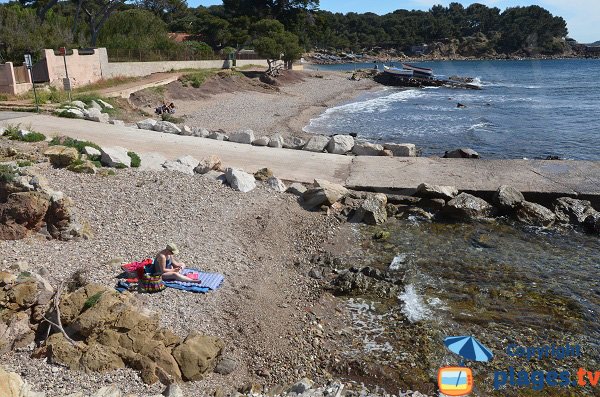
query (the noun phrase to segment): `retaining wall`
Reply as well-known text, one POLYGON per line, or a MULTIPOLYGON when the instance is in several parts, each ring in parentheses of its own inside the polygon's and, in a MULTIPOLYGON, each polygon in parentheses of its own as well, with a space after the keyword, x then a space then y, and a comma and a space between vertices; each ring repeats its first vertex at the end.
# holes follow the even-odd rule
POLYGON ((23 66, 14 68, 12 61, 4 64, 0 64, 0 93, 6 93, 12 95, 19 95, 27 92, 33 88, 31 81, 31 73, 23 66), (20 77, 18 83, 15 74, 15 69, 17 69, 20 77))
POLYGON ((63 80, 66 76, 65 67, 65 61, 66 61, 68 73, 72 87, 76 87, 93 83, 103 78, 100 49, 96 50, 90 55, 81 55, 77 49, 73 49, 73 54, 64 56, 55 54, 53 49, 45 49, 42 54, 46 61, 47 75, 50 85, 61 88, 63 85, 63 80))

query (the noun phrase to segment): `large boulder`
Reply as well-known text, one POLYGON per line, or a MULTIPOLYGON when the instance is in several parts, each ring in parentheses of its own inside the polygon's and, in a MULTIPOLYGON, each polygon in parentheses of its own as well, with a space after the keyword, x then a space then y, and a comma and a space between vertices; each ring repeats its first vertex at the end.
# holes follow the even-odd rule
POLYGON ((443 215, 454 220, 461 221, 469 221, 488 217, 493 214, 493 207, 484 200, 466 193, 461 193, 447 203, 447 205, 443 207, 442 212, 443 215))
POLYGON ((229 185, 235 190, 242 192, 248 192, 252 190, 256 187, 255 179, 253 175, 243 172, 243 171, 231 168, 226 168, 226 179, 229 185))
POLYGON ((69 108, 67 109, 58 109, 57 113, 60 115, 64 116, 66 113, 66 117, 76 118, 80 119, 84 119, 86 117, 85 116, 84 112, 79 109, 75 108, 69 108))
POLYGON ((110 109, 114 109, 114 107, 110 104, 106 102, 101 99, 98 99, 97 102, 104 108, 110 109))
POLYGON ((79 152, 75 148, 58 145, 50 146, 44 153, 45 156, 48 157, 50 162, 54 167, 61 168, 69 166, 72 163, 79 158, 79 152))
POLYGON ((392 152, 394 156, 399 157, 417 157, 417 150, 415 145, 406 143, 401 144, 391 143, 384 144, 384 149, 392 152))
POLYGON ((33 192, 21 192, 13 193, 9 195, 6 202, 0 204, 0 240, 13 240, 25 238, 32 232, 36 232, 40 229, 44 222, 47 211, 50 205, 49 196, 44 193, 32 191, 33 192))
POLYGON ((329 141, 326 149, 329 153, 338 154, 345 154, 352 151, 354 144, 354 137, 347 135, 334 135, 329 141))
POLYGON ((218 156, 214 155, 210 155, 210 156, 201 160, 193 171, 199 174, 205 174, 212 170, 219 170, 222 165, 222 161, 218 156))
POLYGON ((368 196, 357 209, 352 219, 353 222, 362 222, 371 225, 376 225, 384 223, 387 221, 387 212, 386 208, 387 202, 387 196, 381 193, 377 193, 368 196))
POLYGON ((100 160, 103 165, 109 167, 114 167, 118 168, 129 167, 131 166, 131 159, 128 154, 128 150, 122 147, 116 146, 112 147, 101 147, 101 158, 100 160))
POLYGON ((271 169, 267 168, 262 168, 255 172, 254 175, 255 179, 261 181, 265 181, 273 176, 273 172, 271 169))
POLYGON ((88 156, 95 157, 100 157, 101 155, 101 154, 100 150, 90 146, 85 146, 82 152, 88 156))
POLYGON ((267 182, 267 186, 268 186, 272 189, 278 192, 286 192, 286 188, 285 184, 278 178, 273 176, 269 178, 268 178, 266 182, 267 182))
POLYGON ((270 137, 268 145, 269 147, 278 148, 283 148, 284 146, 284 140, 281 134, 277 133, 270 137))
POLYGON ((598 234, 600 235, 600 211, 595 213, 587 216, 583 223, 583 226, 587 233, 598 234))
POLYGON ((45 392, 34 392, 29 384, 22 380, 19 374, 12 372, 7 372, 4 368, 0 366, 0 396, 5 397, 45 397, 45 392))
POLYGON ((192 135, 196 137, 207 138, 209 137, 210 133, 206 128, 194 127, 192 129, 192 135))
POLYGON ((252 140, 252 145, 257 146, 268 146, 270 139, 268 136, 263 136, 259 138, 258 138, 253 141, 252 140))
POLYGON ((367 142, 363 143, 356 143, 353 148, 352 151, 355 155, 360 156, 380 156, 385 148, 379 144, 374 144, 367 142))
POLYGON ((226 135, 218 131, 214 131, 209 134, 208 138, 220 141, 228 141, 229 139, 226 135))
POLYGON ((183 125, 181 128, 181 135, 186 136, 191 136, 193 135, 193 131, 192 128, 186 125, 183 125))
POLYGON ((525 201, 520 204, 515 213, 516 219, 523 223, 533 226, 545 227, 549 227, 553 225, 556 219, 555 215, 552 211, 541 205, 525 201))
POLYGON ((213 370, 220 355, 224 347, 223 341, 216 337, 193 334, 190 334, 183 343, 173 349, 173 356, 180 367, 183 379, 189 381, 197 381, 202 379, 204 374, 213 370))
POLYGON ((324 151, 326 146, 328 145, 330 138, 325 136, 320 135, 316 135, 311 137, 310 138, 306 144, 304 145, 303 150, 315 152, 322 152, 324 151))
POLYGON ((297 196, 302 197, 304 193, 308 190, 303 184, 299 183, 295 182, 297 183, 292 183, 286 190, 286 192, 297 196))
POLYGON ((494 194, 492 202, 501 210, 504 212, 511 212, 517 208, 525 199, 521 192, 514 188, 506 185, 501 185, 494 194))
POLYGON ((553 204, 554 213, 555 213, 557 222, 565 223, 582 224, 589 215, 592 215, 597 212, 591 205, 590 201, 584 200, 580 200, 568 197, 562 197, 555 200, 553 204))
POLYGON ((97 168, 93 162, 89 160, 84 160, 82 161, 73 163, 67 167, 68 170, 77 173, 95 174, 97 170, 97 168))
POLYGON ((195 169, 200 163, 200 162, 192 156, 188 155, 180 158, 173 161, 167 161, 163 163, 163 168, 169 171, 175 171, 184 173, 190 175, 194 175, 195 169))
POLYGON ((183 132, 182 131, 178 126, 171 122, 165 121, 159 121, 153 126, 153 130, 156 131, 165 133, 176 134, 180 134, 183 132))
POLYGON ((239 131, 234 133, 229 136, 229 141, 231 142, 247 144, 251 144, 255 139, 254 132, 250 129, 245 130, 239 131))
POLYGON ((87 107, 85 103, 81 101, 71 101, 70 104, 77 107, 78 108, 82 109, 86 109, 86 107, 87 107))
POLYGON ((451 151, 446 151, 443 157, 444 158, 471 158, 476 159, 480 158, 479 154, 475 151, 471 149, 467 148, 461 148, 451 151))
POLYGON ((101 109, 91 108, 91 110, 90 108, 85 116, 87 120, 104 123, 108 123, 110 118, 111 117, 107 114, 101 112, 101 109))
POLYGON ((103 109, 103 107, 98 103, 94 100, 91 100, 90 103, 90 108, 92 109, 96 109, 100 111, 104 110, 103 109))
POLYGON ((154 152, 147 152, 145 153, 139 153, 139 155, 141 162, 140 166, 138 168, 139 170, 148 171, 150 170, 155 171, 160 171, 164 170, 163 165, 167 160, 162 154, 154 152))
POLYGON ((325 180, 317 179, 314 182, 314 187, 305 191, 303 194, 304 206, 309 209, 321 206, 322 205, 326 205, 330 206, 348 194, 349 192, 346 188, 341 185, 329 182, 325 180))
POLYGON ((444 186, 434 185, 426 183, 421 183, 417 188, 415 195, 416 197, 425 198, 441 198, 445 200, 450 200, 454 198, 458 194, 458 190, 453 186, 444 186))
POLYGON ((136 124, 139 129, 152 130, 157 123, 157 121, 153 119, 146 119, 136 123, 136 124))
POLYGON ((302 138, 296 137, 289 137, 284 139, 283 147, 286 148, 291 149, 295 149, 299 150, 303 148, 306 143, 302 138))

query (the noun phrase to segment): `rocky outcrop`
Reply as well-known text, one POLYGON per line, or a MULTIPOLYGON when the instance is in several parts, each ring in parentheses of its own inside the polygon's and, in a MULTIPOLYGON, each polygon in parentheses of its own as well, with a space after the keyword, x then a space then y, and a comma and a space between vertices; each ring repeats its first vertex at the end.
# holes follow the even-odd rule
POLYGON ((415 144, 405 144, 386 143, 383 148, 392 152, 393 156, 400 157, 417 157, 417 150, 415 144))
POLYGON ((387 196, 381 193, 377 193, 368 196, 357 209, 352 219, 353 222, 362 222, 371 225, 376 225, 384 223, 387 221, 387 212, 386 208, 387 202, 387 196))
POLYGON ((507 213, 514 211, 525 200, 521 192, 510 186, 502 185, 497 190, 494 194, 492 202, 499 208, 502 212, 507 213))
POLYGON ((212 170, 218 170, 221 168, 222 164, 221 160, 218 156, 214 155, 210 155, 210 156, 201 160, 194 170, 197 174, 205 174, 212 170))
POLYGON ((196 334, 190 334, 183 342, 173 349, 173 356, 180 368, 183 379, 189 381, 197 381, 203 379, 203 374, 213 370, 217 359, 223 350, 224 344, 221 340, 215 337, 196 334))
POLYGON ((563 223, 583 224, 587 217, 598 212, 592 207, 592 206, 590 201, 584 200, 580 200, 568 197, 563 197, 555 200, 553 204, 554 213, 558 222, 563 223))
POLYGON ((320 135, 316 135, 311 137, 305 145, 304 144, 303 150, 314 152, 324 152, 325 149, 329 142, 330 138, 325 136, 320 135))
POLYGON ((444 206, 441 212, 442 215, 448 218, 459 221, 469 221, 488 217, 493 214, 493 207, 484 200, 466 193, 462 193, 457 196, 448 202, 446 206, 444 206))
POLYGON ((31 385, 30 385, 22 380, 19 374, 5 371, 1 366, 0 369, 0 396, 5 397, 45 397, 45 392, 37 392, 33 391, 31 385))
POLYGON ((589 233, 596 234, 600 235, 600 212, 596 212, 595 214, 588 215, 584 221, 583 224, 584 229, 589 233))
POLYGON ((115 146, 113 147, 101 147, 101 158, 100 160, 103 165, 109 167, 114 167, 118 168, 127 167, 127 168, 131 166, 131 159, 128 154, 128 150, 122 147, 115 146))
POLYGON ((458 190, 453 186, 444 186, 432 185, 427 183, 423 183, 418 186, 416 191, 415 196, 423 198, 430 198, 432 199, 437 198, 441 198, 445 200, 450 200, 454 198, 458 194, 458 190))
POLYGON ((239 131, 234 133, 229 136, 229 140, 230 142, 247 144, 251 144, 255 139, 254 132, 250 129, 245 130, 239 131))
POLYGON ((255 179, 253 175, 243 172, 243 171, 231 168, 227 168, 225 173, 227 182, 233 189, 242 192, 248 192, 252 190, 256 187, 255 179))
POLYGON ((356 143, 351 152, 358 156, 380 156, 384 148, 382 145, 369 143, 356 143))
POLYGON ((443 157, 444 158, 467 158, 476 159, 480 158, 479 154, 475 151, 469 148, 462 148, 451 151, 446 151, 443 157))
POLYGON ((44 150, 44 155, 49 158, 50 163, 55 167, 59 168, 63 168, 68 166, 79 158, 79 152, 75 148, 59 145, 55 145, 49 147, 45 152, 44 150))
POLYGON ((326 148, 327 152, 334 154, 345 154, 352 151, 355 142, 353 137, 349 135, 334 135, 330 140, 326 148))
POLYGON ((393 280, 388 278, 385 273, 375 268, 367 267, 360 269, 355 267, 342 271, 332 282, 332 288, 335 295, 374 295, 383 298, 396 298, 400 290, 393 280))
POLYGON ((533 226, 545 227, 549 227, 553 225, 556 219, 555 214, 544 206, 534 203, 525 201, 520 204, 515 213, 516 219, 523 223, 533 226))

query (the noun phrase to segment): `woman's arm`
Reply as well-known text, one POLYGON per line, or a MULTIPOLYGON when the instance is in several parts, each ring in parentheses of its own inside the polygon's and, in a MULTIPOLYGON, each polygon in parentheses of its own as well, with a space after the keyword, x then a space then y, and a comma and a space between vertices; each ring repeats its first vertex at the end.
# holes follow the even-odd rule
POLYGON ((162 274, 175 273, 178 272, 174 269, 170 269, 166 268, 166 257, 164 254, 160 254, 158 257, 158 266, 161 273, 162 274))

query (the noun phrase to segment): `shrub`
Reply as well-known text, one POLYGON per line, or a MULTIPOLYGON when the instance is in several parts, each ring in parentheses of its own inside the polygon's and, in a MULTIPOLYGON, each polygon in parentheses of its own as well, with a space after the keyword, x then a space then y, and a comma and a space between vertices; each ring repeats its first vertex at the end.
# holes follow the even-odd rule
POLYGON ((179 124, 183 122, 184 120, 183 118, 177 117, 167 113, 163 113, 161 116, 162 120, 170 122, 174 124, 179 124))
POLYGON ((33 165, 33 163, 31 161, 27 160, 18 160, 17 162, 17 166, 20 167, 27 167, 33 165))
POLYGON ((86 300, 84 304, 84 310, 87 310, 94 306, 100 299, 103 293, 104 292, 97 292, 97 293, 93 295, 86 300))
POLYGON ((44 141, 46 138, 46 136, 38 132, 33 131, 29 129, 29 134, 22 136, 19 133, 21 129, 19 124, 15 125, 9 125, 6 129, 3 135, 8 137, 12 140, 17 140, 27 142, 35 142, 44 141))
POLYGON ((102 166, 101 162, 98 160, 91 160, 91 161, 94 165, 95 166, 98 168, 101 168, 102 166))
POLYGON ((79 140, 68 137, 54 137, 49 143, 50 146, 59 145, 76 148, 79 153, 83 153, 86 146, 89 146, 94 148, 100 150, 100 146, 92 142, 79 140))
POLYGON ((141 160, 138 154, 132 151, 130 151, 127 153, 130 158, 131 158, 131 167, 136 168, 140 166, 141 164, 141 160))
POLYGON ((9 183, 13 181, 16 176, 16 171, 13 166, 6 164, 0 164, 0 182, 9 183))
POLYGON ((117 163, 115 166, 115 168, 119 169, 123 169, 128 167, 126 165, 121 163, 117 163))
POLYGON ((78 118, 77 115, 66 110, 62 110, 58 115, 58 117, 67 118, 75 119, 78 118))

